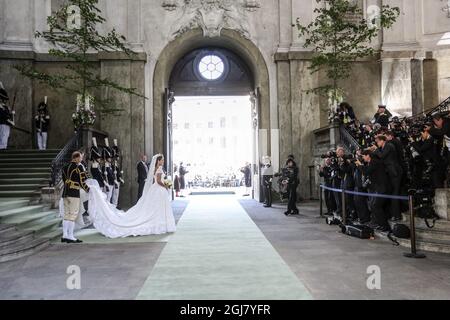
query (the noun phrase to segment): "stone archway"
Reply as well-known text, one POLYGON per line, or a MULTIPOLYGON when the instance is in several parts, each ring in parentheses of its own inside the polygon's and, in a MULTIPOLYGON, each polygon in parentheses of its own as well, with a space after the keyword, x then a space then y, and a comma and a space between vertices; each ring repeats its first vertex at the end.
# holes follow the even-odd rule
MULTIPOLYGON (((205 47, 220 47, 231 51, 242 59, 250 69, 253 76, 255 88, 257 87, 260 95, 258 104, 259 118, 259 122, 258 126, 259 130, 264 130, 268 133, 270 129, 270 105, 269 76, 266 62, 257 46, 250 41, 241 36, 238 32, 226 29, 222 30, 220 37, 212 38, 205 38, 201 29, 195 29, 187 32, 177 38, 171 42, 162 50, 157 61, 154 73, 153 86, 153 152, 163 152, 165 144, 165 121, 166 123, 165 98, 166 90, 169 86, 170 77, 174 68, 178 61, 191 51, 205 47)), ((265 134, 267 141, 263 141, 263 150, 270 155, 270 134, 265 134)))

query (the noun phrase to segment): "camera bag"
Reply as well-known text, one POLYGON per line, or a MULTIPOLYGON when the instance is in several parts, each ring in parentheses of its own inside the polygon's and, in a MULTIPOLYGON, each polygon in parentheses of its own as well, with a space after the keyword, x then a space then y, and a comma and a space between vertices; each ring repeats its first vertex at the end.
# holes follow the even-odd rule
POLYGON ((362 239, 370 239, 374 237, 374 229, 368 226, 364 225, 341 225, 342 233, 346 234, 350 236, 362 239))

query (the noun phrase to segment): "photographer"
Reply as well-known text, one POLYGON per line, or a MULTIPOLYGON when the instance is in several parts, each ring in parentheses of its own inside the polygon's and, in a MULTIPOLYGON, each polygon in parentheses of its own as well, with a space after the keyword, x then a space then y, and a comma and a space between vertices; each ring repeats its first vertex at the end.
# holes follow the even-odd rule
POLYGON ((299 211, 296 205, 297 199, 297 193, 296 191, 299 184, 298 173, 299 173, 298 168, 295 162, 291 157, 286 162, 286 166, 282 170, 281 174, 274 175, 277 177, 281 176, 280 180, 281 180, 283 185, 287 188, 288 198, 288 207, 285 213, 286 216, 293 215, 298 215, 299 211))
POLYGON ((429 131, 429 126, 424 125, 420 127, 420 140, 415 140, 411 137, 411 146, 414 150, 412 152, 416 151, 420 157, 420 161, 417 161, 417 170, 421 174, 417 176, 417 183, 416 187, 420 189, 426 187, 430 187, 434 190, 438 184, 440 180, 438 166, 439 153, 437 151, 435 140, 431 135, 429 131))
MULTIPOLYGON (((389 190, 389 179, 386 168, 382 160, 375 156, 371 150, 369 149, 362 151, 362 157, 367 166, 364 166, 359 159, 356 163, 357 167, 362 171, 365 177, 369 179, 367 183, 367 188, 370 193, 379 194, 388 194, 389 190)), ((382 231, 389 231, 390 229, 388 222, 388 218, 385 213, 383 208, 386 202, 384 198, 372 197, 369 201, 369 206, 371 210, 372 217, 371 222, 369 225, 375 229, 382 231)))
POLYGON ((450 119, 444 118, 444 114, 439 113, 434 115, 433 116, 433 126, 429 125, 427 127, 430 134, 434 137, 436 141, 436 145, 439 146, 437 151, 439 155, 439 160, 436 167, 436 175, 435 188, 444 188, 444 184, 447 177, 447 168, 450 161, 449 157, 450 139, 450 119))
MULTIPOLYGON (((363 170, 363 166, 364 160, 359 149, 356 154, 357 158, 355 163, 356 167, 354 171, 354 175, 355 187, 354 192, 367 193, 367 188, 370 182, 364 175, 363 170)), ((364 224, 370 222, 370 212, 368 206, 368 198, 364 196, 358 196, 354 195, 354 201, 355 209, 358 216, 358 223, 364 224)))
MULTIPOLYGON (((341 190, 354 191, 355 185, 354 176, 355 166, 354 162, 355 160, 352 155, 346 155, 344 150, 344 152, 339 152, 338 157, 339 170, 343 175, 341 186, 341 190)), ((350 220, 355 220, 357 219, 355 211, 354 200, 353 195, 345 194, 346 209, 348 216, 350 220)))
POLYGON ((392 116, 392 114, 387 110, 385 105, 379 105, 378 107, 378 111, 374 116, 373 123, 381 125, 381 127, 383 127, 387 128, 389 125, 390 119, 392 116))
MULTIPOLYGON (((382 160, 384 164, 389 177, 386 183, 389 184, 390 180, 390 187, 391 194, 396 196, 400 195, 400 191, 402 179, 402 169, 398 160, 399 157, 396 150, 395 146, 391 143, 387 143, 387 138, 383 135, 379 135, 374 139, 378 147, 374 146, 370 149, 373 152, 373 156, 377 157, 382 160)), ((400 202, 397 200, 391 200, 390 209, 391 217, 393 221, 398 221, 402 220, 402 218, 400 206, 400 202)))
MULTIPOLYGON (((332 178, 332 174, 333 170, 332 165, 332 159, 330 158, 325 158, 324 163, 325 164, 321 166, 319 170, 319 176, 324 178, 324 182, 326 187, 331 188, 333 187, 332 178)), ((325 190, 324 193, 326 206, 327 208, 327 215, 332 215, 334 214, 332 213, 336 211, 336 205, 335 200, 333 195, 333 191, 325 190)))

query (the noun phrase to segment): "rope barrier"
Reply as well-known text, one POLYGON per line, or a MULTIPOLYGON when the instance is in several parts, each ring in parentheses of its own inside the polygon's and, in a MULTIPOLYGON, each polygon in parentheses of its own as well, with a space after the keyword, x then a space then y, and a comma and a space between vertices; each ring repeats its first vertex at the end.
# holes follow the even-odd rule
POLYGON ((415 259, 425 258, 425 255, 417 253, 416 246, 416 233, 415 224, 414 203, 414 199, 413 195, 406 196, 384 195, 386 194, 367 193, 357 192, 327 187, 323 185, 319 185, 320 211, 320 216, 323 217, 323 190, 326 190, 342 194, 342 209, 343 221, 346 225, 346 211, 345 194, 361 196, 365 197, 382 198, 395 200, 408 201, 409 203, 410 224, 411 236, 411 253, 405 253, 404 256, 410 258, 417 258, 415 259))
POLYGON ((370 193, 357 192, 339 189, 331 188, 321 185, 322 189, 340 193, 343 193, 353 195, 369 197, 380 198, 391 199, 396 200, 409 201, 409 197, 407 196, 399 196, 382 194, 370 193))

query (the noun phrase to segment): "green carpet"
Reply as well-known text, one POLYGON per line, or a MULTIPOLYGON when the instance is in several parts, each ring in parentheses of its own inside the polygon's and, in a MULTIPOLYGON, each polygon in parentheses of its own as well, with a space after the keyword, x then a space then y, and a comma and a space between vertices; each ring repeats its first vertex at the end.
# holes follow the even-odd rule
POLYGON ((169 240, 151 273, 138 294, 137 299, 152 299, 161 300, 176 299, 181 300, 190 299, 195 300, 206 299, 231 300, 236 299, 265 300, 284 300, 311 299, 309 292, 282 259, 233 196, 202 196, 192 198, 178 225, 177 231, 169 240))

